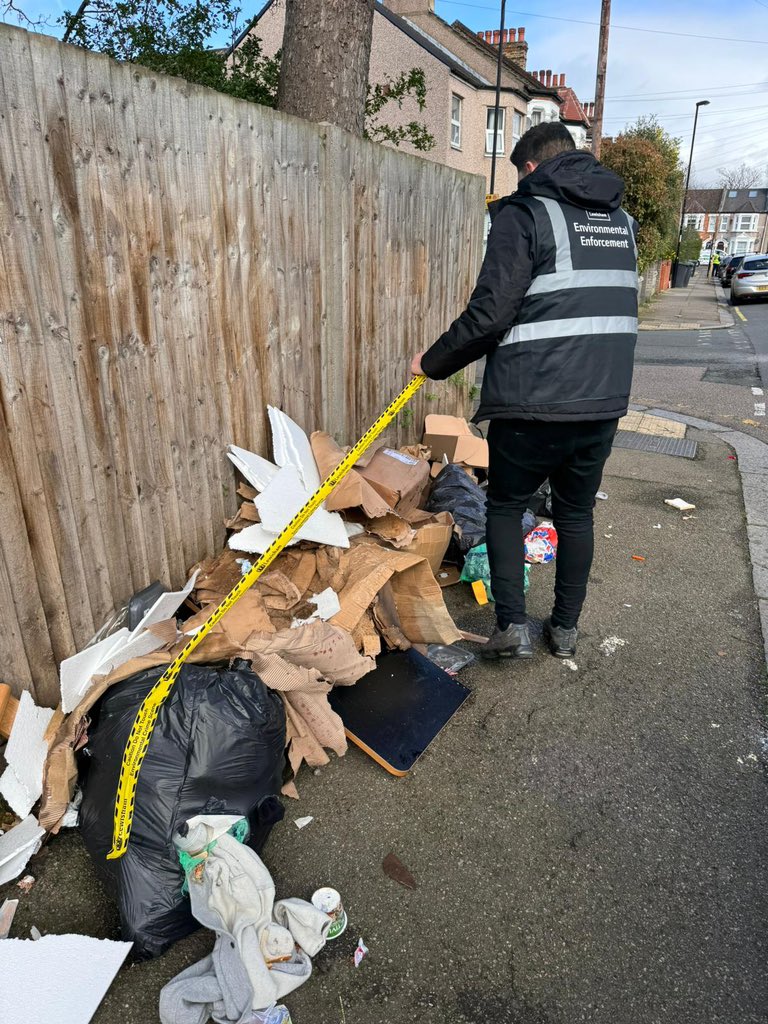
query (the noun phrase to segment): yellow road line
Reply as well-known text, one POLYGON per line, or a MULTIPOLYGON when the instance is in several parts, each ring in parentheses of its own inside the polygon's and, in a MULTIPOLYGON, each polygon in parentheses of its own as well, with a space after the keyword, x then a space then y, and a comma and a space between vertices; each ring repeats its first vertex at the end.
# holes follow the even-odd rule
POLYGON ((734 307, 737 314, 742 321, 747 322, 748 322, 747 318, 746 317, 738 307, 734 307))

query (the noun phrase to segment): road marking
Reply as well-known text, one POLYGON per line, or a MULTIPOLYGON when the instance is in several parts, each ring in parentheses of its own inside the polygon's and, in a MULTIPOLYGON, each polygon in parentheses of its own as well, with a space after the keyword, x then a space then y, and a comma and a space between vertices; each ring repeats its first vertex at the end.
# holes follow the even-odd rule
POLYGON ((764 395, 764 389, 757 387, 752 387, 752 392, 753 396, 760 397, 764 395))
POLYGON ((764 402, 761 403, 755 402, 754 408, 756 417, 766 417, 766 403, 764 402))
POLYGON ((737 314, 742 321, 747 322, 748 322, 746 317, 741 311, 738 307, 734 307, 737 314))

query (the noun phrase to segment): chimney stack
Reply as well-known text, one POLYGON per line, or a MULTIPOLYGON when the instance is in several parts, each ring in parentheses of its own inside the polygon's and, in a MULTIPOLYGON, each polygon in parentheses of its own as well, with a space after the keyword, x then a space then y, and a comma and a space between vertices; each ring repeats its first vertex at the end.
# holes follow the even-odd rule
POLYGON ((516 64, 524 70, 526 69, 528 44, 525 40, 525 28, 518 28, 516 33, 514 29, 510 29, 508 33, 508 38, 504 45, 503 50, 504 57, 516 64))
POLYGON ((407 16, 411 15, 434 14, 434 0, 386 0, 386 6, 396 14, 407 16))

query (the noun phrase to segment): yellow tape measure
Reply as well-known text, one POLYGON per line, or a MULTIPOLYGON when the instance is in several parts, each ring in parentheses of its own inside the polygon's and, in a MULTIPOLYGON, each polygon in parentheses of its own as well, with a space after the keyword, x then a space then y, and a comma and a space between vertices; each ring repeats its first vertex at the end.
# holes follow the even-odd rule
POLYGON ((106 859, 118 859, 126 853, 131 829, 139 774, 161 706, 170 694, 181 667, 224 615, 256 581, 279 555, 301 527, 306 523, 359 459, 368 447, 419 390, 427 377, 417 376, 407 385, 324 481, 318 489, 276 538, 267 550, 236 585, 189 641, 144 699, 134 721, 123 756, 115 806, 113 842, 106 859))

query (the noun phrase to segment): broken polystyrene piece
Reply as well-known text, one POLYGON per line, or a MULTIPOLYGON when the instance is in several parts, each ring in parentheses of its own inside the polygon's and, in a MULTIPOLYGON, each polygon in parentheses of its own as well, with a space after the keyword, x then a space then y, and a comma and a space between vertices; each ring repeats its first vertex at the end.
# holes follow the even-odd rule
POLYGON ((85 936, 69 935, 45 935, 36 941, 24 939, 8 939, 0 944, 0 977, 13 980, 13 985, 3 985, 2 1024, 31 1024, 43 1021, 65 1021, 69 1024, 89 1024, 131 947, 132 943, 97 939, 85 936))
POLYGON ((681 498, 675 498, 673 499, 666 499, 665 504, 678 510, 683 511, 689 511, 693 510, 697 507, 681 498))
POLYGON ((305 817, 301 817, 294 820, 294 823, 299 830, 303 829, 311 823, 315 819, 311 816, 307 816, 305 817))
POLYGON ((30 858, 39 850, 45 830, 39 826, 38 821, 33 815, 29 815, 17 825, 0 837, 0 885, 6 884, 21 874, 30 858))
POLYGON ((19 899, 6 899, 0 907, 0 940, 6 939, 10 933, 11 928, 15 914, 19 904, 19 899))
POLYGON ((311 494, 319 488, 321 481, 319 471, 307 435, 293 420, 280 410, 268 405, 268 411, 273 437, 273 457, 278 466, 282 468, 290 466, 296 470, 305 489, 311 494))
POLYGON ((131 633, 129 639, 133 640, 152 625, 174 617, 178 609, 189 595, 194 587, 199 571, 196 570, 181 591, 163 593, 147 612, 138 625, 131 633))
POLYGON ((28 894, 34 886, 36 881, 35 877, 29 873, 17 882, 17 886, 23 893, 28 894))
POLYGON ((344 523, 348 538, 352 538, 361 535, 365 532, 365 528, 361 524, 348 522, 344 523))
MULTIPOLYGON (((265 530, 278 536, 310 498, 312 493, 302 482, 298 469, 292 465, 286 465, 277 475, 269 485, 254 501, 265 530)), ((350 543, 343 521, 338 513, 331 513, 321 507, 311 516, 309 520, 295 535, 295 540, 306 540, 337 547, 348 548, 350 543)))
POLYGON ((627 641, 617 636, 610 636, 603 640, 599 646, 599 648, 603 654, 607 657, 614 655, 618 649, 627 645, 627 641))
POLYGON ((265 488, 278 472, 278 467, 261 456, 245 449, 229 444, 227 454, 230 460, 250 484, 259 492, 265 488))
POLYGON ((338 595, 331 587, 309 598, 308 603, 315 605, 316 611, 306 619, 294 619, 290 628, 298 628, 319 620, 328 621, 341 611, 341 606, 338 595))
POLYGON ((5 759, 8 766, 0 779, 0 791, 18 817, 25 818, 41 795, 43 782, 43 768, 48 748, 43 738, 54 712, 52 708, 38 708, 28 691, 23 691, 21 696, 5 753, 5 759))
MULTIPOLYGON (((228 547, 232 550, 245 552, 251 554, 264 554, 275 540, 276 535, 265 530, 261 523, 256 523, 233 534, 228 540, 228 547)), ((294 537, 286 546, 292 546, 298 542, 298 538, 294 537)))
POLYGON ((30 936, 33 941, 37 941, 42 938, 42 934, 38 928, 33 925, 30 929, 30 936))
POLYGON ((60 685, 62 709, 66 715, 75 708, 87 691, 91 679, 102 662, 121 644, 130 636, 130 632, 125 626, 113 634, 61 662, 60 669, 60 685))

